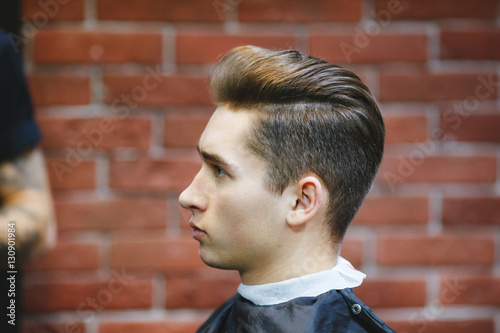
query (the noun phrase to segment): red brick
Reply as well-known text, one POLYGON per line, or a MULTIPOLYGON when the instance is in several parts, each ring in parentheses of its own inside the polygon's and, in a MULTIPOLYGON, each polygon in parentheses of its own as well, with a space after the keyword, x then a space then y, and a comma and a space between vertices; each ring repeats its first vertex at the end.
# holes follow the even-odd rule
POLYGON ((96 187, 95 161, 82 161, 73 167, 69 167, 67 159, 47 159, 46 167, 50 182, 51 190, 65 190, 88 189, 92 189, 96 187))
POLYGON ((170 116, 165 118, 165 124, 164 145, 168 147, 196 147, 200 137, 209 119, 209 116, 170 116))
POLYGON ((432 321, 428 319, 429 315, 425 310, 416 312, 417 317, 413 320, 405 322, 401 321, 398 322, 394 321, 386 321, 387 324, 397 332, 406 333, 441 333, 445 332, 462 333, 478 332, 485 333, 493 333, 495 332, 493 320, 489 319, 450 320, 444 321, 432 321))
POLYGON ((67 333, 85 332, 85 327, 84 323, 80 322, 53 323, 38 322, 34 322, 24 321, 23 326, 22 332, 25 333, 67 333))
POLYGON ((167 208, 166 201, 161 199, 147 199, 124 199, 113 201, 89 201, 82 202, 60 201, 56 203, 56 207, 58 226, 60 230, 103 230, 126 229, 146 229, 155 228, 157 229, 166 228, 167 216, 167 208))
POLYGON ((496 180, 496 171, 497 165, 495 157, 481 156, 434 156, 424 157, 426 149, 421 147, 416 147, 414 151, 407 155, 401 155, 396 158, 391 156, 387 156, 383 159, 378 176, 379 180, 387 183, 392 187, 398 184, 408 182, 426 182, 443 183, 456 182, 460 183, 493 182, 496 180))
POLYGON ((179 215, 179 219, 178 224, 180 227, 182 232, 183 232, 187 235, 191 235, 192 229, 189 225, 189 221, 192 215, 193 214, 189 211, 183 208, 179 205, 176 205, 178 209, 179 215))
POLYGON ((30 90, 33 102, 36 106, 59 105, 82 105, 89 104, 91 99, 90 84, 90 79, 86 76, 78 76, 63 74, 32 74, 29 78, 29 82, 30 90))
POLYGON ((187 3, 180 2, 173 0, 144 0, 140 2, 132 0, 97 0, 97 15, 98 19, 103 20, 150 21, 194 22, 215 22, 220 21, 224 18, 219 17, 213 1, 196 0, 192 0, 187 3))
POLYGON ((207 78, 187 76, 162 76, 157 78, 158 82, 151 80, 148 84, 155 88, 145 90, 147 94, 144 94, 144 82, 148 74, 141 76, 137 75, 131 76, 126 76, 106 75, 103 79, 105 87, 105 102, 117 106, 125 106, 129 103, 124 103, 122 99, 124 95, 131 99, 130 105, 147 105, 152 106, 175 105, 212 105, 212 100, 208 91, 208 82, 207 78))
POLYGON ((199 245, 195 240, 186 238, 166 238, 159 235, 156 237, 148 237, 144 236, 139 239, 136 237, 132 239, 117 239, 113 242, 111 250, 111 266, 118 268, 124 267, 128 269, 143 269, 186 272, 191 272, 205 267, 198 254, 198 249, 199 245))
POLYGON ((351 263, 355 268, 359 268, 363 262, 363 250, 364 246, 363 241, 349 238, 349 234, 342 243, 340 255, 351 263))
POLYGON ((440 36, 441 48, 441 58, 450 59, 496 60, 500 59, 500 29, 485 29, 480 30, 461 30, 457 31, 453 30, 446 30, 442 31, 440 36))
POLYGON ((500 142, 500 114, 477 114, 473 115, 465 109, 465 116, 464 116, 457 112, 452 112, 452 109, 448 109, 451 111, 446 111, 441 118, 441 126, 444 134, 455 140, 462 141, 500 142))
POLYGON ((216 33, 208 33, 199 32, 195 33, 181 33, 177 35, 177 45, 176 49, 177 55, 177 62, 181 64, 191 63, 194 64, 213 63, 221 58, 226 52, 235 47, 245 45, 253 45, 271 49, 287 49, 294 48, 295 44, 295 40, 294 36, 290 35, 268 34, 264 35, 253 34, 249 35, 228 35, 216 33))
POLYGON ((44 136, 43 147, 60 148, 72 147, 73 154, 79 155, 81 159, 89 156, 97 149, 105 149, 121 147, 128 147, 145 148, 149 147, 151 132, 151 124, 149 119, 143 118, 130 118, 126 119, 108 118, 52 118, 44 117, 39 119, 39 124, 44 136))
POLYGON ((104 322, 99 324, 99 333, 173 333, 193 333, 202 325, 203 321, 187 322, 123 322, 122 319, 120 323, 112 322, 104 322))
POLYGON ((428 138, 427 132, 428 132, 427 120, 425 116, 413 115, 406 115, 404 116, 384 116, 384 120, 386 128, 386 143, 418 142, 425 142, 428 138))
POLYGON ((426 302, 426 284, 424 280, 374 280, 368 279, 360 286, 354 289, 356 296, 361 299, 364 303, 373 308, 410 307, 418 307, 425 306, 426 302))
POLYGON ((168 279, 166 282, 166 292, 167 294, 166 309, 193 308, 198 309, 211 308, 215 308, 219 306, 236 293, 238 285, 241 282, 239 278, 231 279, 197 278, 193 279, 182 279, 168 279))
POLYGON ((365 32, 363 24, 355 29, 361 29, 355 33, 349 34, 314 34, 309 37, 309 53, 333 63, 369 63, 392 62, 423 62, 427 60, 427 38, 425 35, 413 34, 381 34, 371 37, 368 35, 364 35, 365 32))
POLYGON ((47 1, 33 0, 22 0, 23 7, 23 16, 27 19, 36 23, 38 28, 42 28, 40 23, 45 22, 48 17, 50 21, 55 20, 84 20, 84 0, 59 1, 57 0, 52 1, 46 0, 47 1))
POLYGON ((362 0, 341 0, 337 1, 319 0, 305 1, 295 0, 246 0, 239 2, 238 15, 241 22, 290 22, 294 23, 303 22, 356 21, 361 18, 362 0))
POLYGON ((152 160, 130 161, 112 161, 110 165, 110 186, 116 188, 127 190, 141 190, 164 191, 182 191, 190 184, 200 167, 200 162, 196 160, 188 160, 171 159, 167 160, 152 160))
MULTIPOLYGON (((417 101, 430 102, 442 100, 462 100, 476 95, 476 89, 482 83, 477 79, 482 75, 474 74, 442 73, 429 74, 431 73, 386 73, 380 74, 380 101, 386 102, 405 101, 417 101)), ((495 92, 487 97, 487 99, 494 99, 498 91, 498 88, 493 88, 495 92)), ((497 76, 493 74, 493 81, 498 82, 497 76)))
POLYGON ((444 224, 449 225, 470 225, 474 227, 478 225, 500 225, 500 198, 496 197, 483 197, 481 198, 445 198, 443 201, 443 215, 442 219, 444 224))
POLYGON ((107 279, 99 277, 85 276, 72 277, 60 275, 47 280, 33 279, 27 280, 24 288, 26 312, 36 313, 62 311, 78 311, 88 317, 92 317, 103 310, 134 309, 143 309, 150 308, 152 304, 152 283, 150 278, 141 278, 121 268, 112 271, 107 279), (98 305, 92 306, 92 300, 98 305))
POLYGON ((460 236, 442 235, 436 236, 404 235, 386 235, 384 236, 379 236, 378 243, 377 260, 380 265, 386 265, 390 266, 397 265, 409 266, 414 265, 428 266, 439 265, 492 265, 494 262, 494 240, 492 237, 474 236, 460 236))
POLYGON ((38 63, 45 64, 102 63, 160 63, 162 60, 162 38, 160 34, 146 33, 114 33, 101 31, 97 32, 66 30, 62 31, 54 30, 43 30, 38 32, 35 37, 34 50, 34 61, 38 63))
POLYGON ((480 277, 449 277, 441 279, 440 292, 440 302, 444 305, 466 304, 479 305, 487 305, 500 306, 500 278, 496 277, 488 277, 482 276, 480 277))
POLYGON ((91 270, 99 269, 100 262, 99 245, 92 243, 76 243, 65 241, 58 241, 55 247, 43 254, 43 255, 28 263, 27 269, 30 271, 53 270, 91 270))
POLYGON ((376 225, 399 224, 424 224, 428 222, 429 216, 429 203, 427 198, 423 197, 406 197, 385 196, 379 197, 367 198, 356 215, 353 222, 360 225, 376 225))
POLYGON ((468 18, 495 19, 498 7, 496 0, 487 0, 481 1, 481 5, 467 0, 447 0, 435 1, 431 0, 409 1, 377 0, 375 6, 375 11, 381 16, 386 11, 390 13, 390 20, 412 19, 419 20, 427 20, 447 18, 468 18))

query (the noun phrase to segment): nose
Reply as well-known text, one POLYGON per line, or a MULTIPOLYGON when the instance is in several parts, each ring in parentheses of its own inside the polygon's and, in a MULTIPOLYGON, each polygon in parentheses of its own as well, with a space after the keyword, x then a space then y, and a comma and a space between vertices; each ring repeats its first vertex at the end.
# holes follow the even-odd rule
POLYGON ((201 169, 194 178, 189 186, 180 194, 179 198, 179 202, 181 206, 185 209, 189 210, 194 213, 195 212, 202 212, 206 210, 207 202, 205 195, 203 195, 202 184, 201 177, 202 179, 201 169))

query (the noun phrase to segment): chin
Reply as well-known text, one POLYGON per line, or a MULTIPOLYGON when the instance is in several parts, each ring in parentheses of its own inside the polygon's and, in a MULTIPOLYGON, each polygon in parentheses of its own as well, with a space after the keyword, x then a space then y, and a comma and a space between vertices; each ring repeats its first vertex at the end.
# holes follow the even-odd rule
POLYGON ((237 265, 232 264, 228 262, 209 254, 205 253, 200 249, 200 257, 203 262, 207 265, 213 268, 221 269, 226 270, 238 270, 237 265))

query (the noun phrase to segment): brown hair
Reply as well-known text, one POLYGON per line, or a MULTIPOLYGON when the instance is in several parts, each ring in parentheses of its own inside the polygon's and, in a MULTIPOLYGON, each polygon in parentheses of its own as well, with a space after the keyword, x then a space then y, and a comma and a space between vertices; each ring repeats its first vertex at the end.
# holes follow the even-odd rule
POLYGON ((210 90, 217 105, 226 105, 235 110, 241 109, 256 110, 258 117, 252 132, 246 143, 248 148, 267 162, 266 185, 273 192, 282 193, 287 186, 312 172, 321 178, 329 193, 328 213, 326 217, 335 240, 341 241, 348 226, 370 188, 382 157, 384 144, 385 129, 381 115, 373 96, 357 75, 350 71, 317 58, 306 55, 294 50, 278 51, 264 49, 252 46, 242 46, 229 51, 220 61, 212 72, 210 90))

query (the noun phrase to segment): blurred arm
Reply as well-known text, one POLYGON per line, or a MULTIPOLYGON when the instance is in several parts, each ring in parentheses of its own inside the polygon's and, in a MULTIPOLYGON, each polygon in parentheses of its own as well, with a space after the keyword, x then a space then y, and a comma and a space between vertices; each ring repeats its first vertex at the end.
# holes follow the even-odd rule
POLYGON ((35 149, 12 160, 7 161, 0 164, 0 197, 2 201, 0 208, 0 243, 4 246, 7 242, 8 223, 15 222, 16 252, 23 257, 30 257, 55 243, 55 222, 52 198, 46 174, 43 155, 39 149, 35 149))

